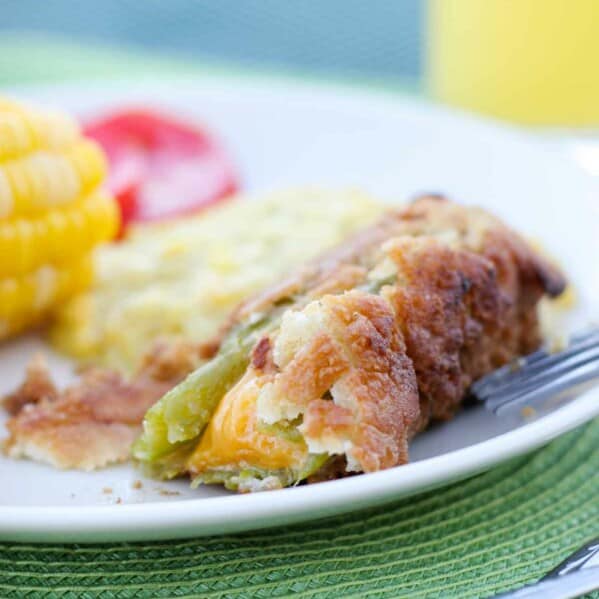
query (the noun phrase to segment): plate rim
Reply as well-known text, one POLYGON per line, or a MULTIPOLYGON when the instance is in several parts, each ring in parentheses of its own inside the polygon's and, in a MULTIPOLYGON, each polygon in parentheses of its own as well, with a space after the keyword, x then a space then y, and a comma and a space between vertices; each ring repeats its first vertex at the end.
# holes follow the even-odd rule
MULTIPOLYGON (((408 87, 380 85, 366 81, 346 78, 337 79, 272 71, 215 70, 203 73, 142 76, 132 87, 130 79, 124 77, 104 78, 100 77, 80 80, 63 80, 53 83, 21 82, 11 85, 0 85, 0 92, 30 99, 35 95, 56 92, 64 93, 73 90, 93 94, 99 91, 113 93, 121 91, 140 93, 154 89, 171 90, 174 83, 178 85, 177 94, 193 93, 204 85, 227 85, 263 93, 266 89, 278 92, 292 89, 298 92, 333 95, 339 99, 345 91, 349 95, 341 100, 350 102, 367 99, 375 100, 386 106, 400 104, 418 110, 423 108, 434 111, 439 116, 461 119, 515 135, 530 143, 535 143, 534 134, 552 129, 530 126, 522 126, 487 114, 477 113, 462 107, 443 103, 423 93, 424 90, 413 90, 408 87)), ((546 136, 544 143, 549 141, 546 136)))
MULTIPOLYGON (((81 543, 158 540, 232 533, 306 521, 377 505, 468 477, 537 448, 599 415, 599 387, 590 390, 551 413, 510 431, 460 449, 384 471, 330 482, 267 493, 186 499, 174 502, 160 501, 125 505, 41 506, 0 506, 0 540, 37 542, 74 541, 81 543)), ((516 126, 449 107, 445 107, 427 99, 383 89, 369 89, 358 84, 299 80, 287 77, 251 75, 244 77, 228 74, 205 74, 185 81, 181 94, 192 92, 202 84, 244 85, 261 91, 265 81, 276 84, 279 91, 293 88, 307 92, 337 94, 342 90, 350 91, 349 101, 373 99, 386 107, 401 105, 412 110, 432 112, 432 117, 464 120, 502 134, 508 134, 519 141, 542 148, 535 138, 516 126)), ((9 92, 31 96, 35 93, 81 89, 82 82, 67 82, 56 84, 27 84, 10 87, 9 92)), ((115 93, 122 89, 131 90, 131 85, 121 80, 97 81, 85 82, 89 91, 99 88, 115 93)), ((141 93, 157 85, 166 86, 165 77, 153 81, 147 78, 132 90, 141 93)), ((581 169, 581 177, 587 177, 581 169)))
POLYGON ((289 525, 354 511, 361 508, 372 507, 461 480, 489 469, 512 458, 531 452, 599 415, 599 387, 594 387, 547 415, 510 431, 460 449, 386 470, 328 482, 254 494, 208 497, 171 502, 161 501, 135 504, 70 506, 0 506, 0 540, 6 541, 94 543, 98 542, 163 540, 228 534, 269 528, 283 524, 289 525), (446 474, 441 478, 437 475, 441 470, 446 474), (318 510, 316 516, 310 510, 318 510))

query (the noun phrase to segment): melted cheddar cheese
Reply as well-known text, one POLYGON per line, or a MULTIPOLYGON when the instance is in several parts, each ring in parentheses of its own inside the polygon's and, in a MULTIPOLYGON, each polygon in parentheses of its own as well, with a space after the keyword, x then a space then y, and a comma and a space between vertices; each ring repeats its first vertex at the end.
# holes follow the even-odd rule
POLYGON ((307 457, 307 447, 303 441, 297 442, 291 441, 275 434, 271 434, 259 428, 256 413, 256 403, 260 388, 250 370, 244 377, 224 396, 206 429, 196 449, 189 459, 188 466, 191 472, 198 474, 214 469, 238 469, 250 467, 259 469, 272 470, 301 467, 307 457))

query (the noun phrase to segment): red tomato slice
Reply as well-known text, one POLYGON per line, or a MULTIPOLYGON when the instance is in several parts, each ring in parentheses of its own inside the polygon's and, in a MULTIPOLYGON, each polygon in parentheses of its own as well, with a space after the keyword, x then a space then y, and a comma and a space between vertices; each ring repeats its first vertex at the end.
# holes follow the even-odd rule
POLYGON ((230 161, 214 138, 204 130, 156 112, 143 109, 132 109, 117 112, 97 120, 89 122, 84 126, 85 134, 96 140, 106 152, 110 166, 108 186, 119 202, 124 224, 134 221, 150 221, 174 217, 196 211, 234 193, 238 187, 236 173, 230 161))

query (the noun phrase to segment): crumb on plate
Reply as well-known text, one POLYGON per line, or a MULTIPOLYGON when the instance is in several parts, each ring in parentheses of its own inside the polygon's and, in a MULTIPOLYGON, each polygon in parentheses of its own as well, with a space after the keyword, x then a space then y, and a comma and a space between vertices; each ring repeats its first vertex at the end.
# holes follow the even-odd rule
POLYGON ((525 406, 521 409, 521 413, 522 417, 527 418, 527 419, 532 418, 536 416, 537 412, 532 406, 525 406))

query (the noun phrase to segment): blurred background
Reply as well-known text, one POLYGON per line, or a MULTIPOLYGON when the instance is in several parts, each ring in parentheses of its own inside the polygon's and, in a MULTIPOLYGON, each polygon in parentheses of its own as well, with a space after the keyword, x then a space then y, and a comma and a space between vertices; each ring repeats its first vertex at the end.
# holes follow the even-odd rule
MULTIPOLYGON (((23 41, 21 48, 14 47, 12 61, 3 51, 0 66, 0 78, 14 77, 14 57, 27 51, 35 52, 34 41, 42 44, 48 41, 108 45, 148 51, 197 64, 230 62, 243 66, 348 77, 387 78, 416 83, 422 72, 422 55, 423 3, 418 0, 304 0, 300 1, 282 0, 180 0, 160 1, 104 0, 100 2, 79 2, 72 0, 3 0, 0 33, 14 45, 17 34, 23 41)), ((65 71, 69 65, 53 65, 65 71)), ((22 79, 32 73, 21 73, 22 79)))
POLYGON ((422 91, 443 102, 521 123, 596 128, 599 124, 599 1, 595 0, 234 0, 169 0, 80 2, 75 0, 3 0, 0 24, 0 84, 50 80, 163 72, 178 73, 225 67, 349 81, 418 93, 422 91))

